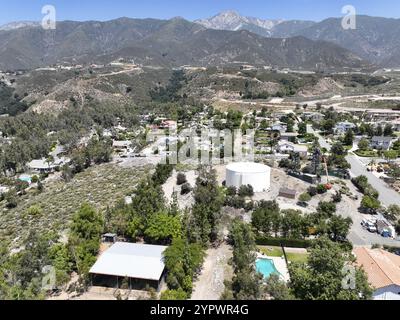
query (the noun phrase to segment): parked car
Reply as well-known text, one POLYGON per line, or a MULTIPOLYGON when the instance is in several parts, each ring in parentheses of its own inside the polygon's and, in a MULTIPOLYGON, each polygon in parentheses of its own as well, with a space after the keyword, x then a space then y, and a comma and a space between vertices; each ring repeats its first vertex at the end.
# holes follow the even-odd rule
POLYGON ((370 221, 367 219, 363 219, 361 223, 362 226, 370 232, 372 233, 376 233, 377 231, 377 229, 376 224, 371 221, 370 221))
POLYGON ((301 201, 297 202, 297 205, 304 208, 306 208, 310 205, 306 202, 304 201, 301 201))

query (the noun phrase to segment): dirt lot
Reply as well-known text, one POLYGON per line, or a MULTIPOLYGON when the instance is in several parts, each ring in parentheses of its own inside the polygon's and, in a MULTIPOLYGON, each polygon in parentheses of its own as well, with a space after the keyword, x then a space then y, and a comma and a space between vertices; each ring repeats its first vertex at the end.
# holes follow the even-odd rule
POLYGON ((232 250, 230 246, 224 244, 216 249, 209 249, 207 252, 207 256, 201 273, 194 285, 194 290, 191 299, 194 300, 219 300, 225 288, 224 281, 232 279, 233 272, 232 268, 228 263, 232 256, 232 250))

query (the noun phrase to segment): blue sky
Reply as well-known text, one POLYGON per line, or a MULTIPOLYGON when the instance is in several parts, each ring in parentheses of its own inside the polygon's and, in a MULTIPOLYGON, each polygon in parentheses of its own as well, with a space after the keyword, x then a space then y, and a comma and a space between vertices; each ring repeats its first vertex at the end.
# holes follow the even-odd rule
POLYGON ((223 10, 235 10, 244 15, 253 16, 269 19, 303 19, 320 21, 328 17, 336 17, 341 16, 341 8, 345 5, 352 4, 357 10, 357 14, 366 14, 374 16, 380 16, 400 18, 400 1, 396 0, 139 0, 29 0, 0 0, 0 24, 21 20, 34 20, 39 22, 42 18, 41 9, 43 5, 52 4, 57 8, 57 20, 108 20, 123 16, 138 18, 144 18, 149 17, 166 19, 178 16, 191 20, 212 16, 223 10))

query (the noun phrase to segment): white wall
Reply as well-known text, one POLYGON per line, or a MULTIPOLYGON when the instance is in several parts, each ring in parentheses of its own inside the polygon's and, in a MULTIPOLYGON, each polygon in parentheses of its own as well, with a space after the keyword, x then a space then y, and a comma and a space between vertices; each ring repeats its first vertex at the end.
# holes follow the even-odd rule
POLYGON ((374 300, 400 300, 400 286, 395 285, 391 285, 377 290, 373 293, 373 296, 374 300))
POLYGON ((232 171, 228 169, 226 173, 226 184, 228 187, 231 186, 238 188, 243 185, 251 185, 255 192, 261 192, 266 191, 270 189, 270 184, 271 174, 270 169, 262 173, 243 173, 232 171))

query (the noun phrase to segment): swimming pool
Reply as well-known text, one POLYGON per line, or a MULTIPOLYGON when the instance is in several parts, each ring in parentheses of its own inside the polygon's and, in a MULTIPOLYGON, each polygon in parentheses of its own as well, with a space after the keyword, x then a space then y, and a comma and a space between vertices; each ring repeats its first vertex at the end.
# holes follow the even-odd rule
POLYGON ((280 274, 278 270, 277 270, 273 261, 274 260, 263 258, 259 258, 261 259, 257 259, 256 264, 256 268, 257 272, 261 273, 264 277, 264 279, 265 279, 269 278, 272 274, 276 274, 276 275, 280 276, 280 274))
POLYGON ((21 181, 26 182, 30 184, 31 184, 32 180, 31 177, 26 176, 23 176, 19 177, 20 182, 21 181))

